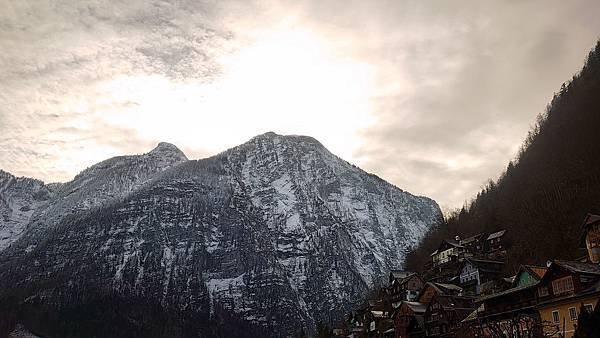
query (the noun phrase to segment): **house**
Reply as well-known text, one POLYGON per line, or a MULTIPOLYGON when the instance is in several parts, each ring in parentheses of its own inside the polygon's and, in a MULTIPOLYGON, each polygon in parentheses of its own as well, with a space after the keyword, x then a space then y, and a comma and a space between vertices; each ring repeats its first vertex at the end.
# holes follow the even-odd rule
POLYGON ((393 315, 395 331, 395 338, 416 338, 425 337, 424 315, 427 307, 427 305, 423 303, 407 301, 402 301, 400 305, 396 310, 393 315))
POLYGON ((505 263, 501 261, 497 261, 470 257, 465 259, 462 263, 462 267, 460 270, 459 276, 460 284, 466 293, 477 295, 481 293, 481 285, 486 282, 500 278, 501 273, 505 263))
POLYGON ((388 291, 392 304, 396 304, 403 300, 410 301, 414 301, 423 287, 425 283, 419 274, 410 272, 411 273, 405 273, 393 275, 393 271, 390 275, 390 283, 388 287, 388 291))
POLYGON ((460 239, 459 244, 462 245, 467 251, 475 256, 481 256, 484 254, 485 246, 485 241, 487 237, 484 233, 481 233, 461 240, 460 239))
POLYGON ((435 268, 435 266, 442 265, 460 257, 465 253, 465 249, 459 242, 461 238, 457 238, 457 240, 443 240, 438 249, 431 254, 432 260, 432 264, 435 268))
POLYGON ((579 313, 583 307, 590 312, 595 308, 600 298, 600 265, 596 263, 585 263, 574 261, 567 261, 555 260, 550 263, 548 270, 537 286, 538 309, 542 322, 546 324, 545 329, 545 334, 554 336, 569 337, 573 336, 579 313))
POLYGON ((434 296, 439 295, 454 295, 458 296, 463 294, 463 289, 459 286, 451 284, 442 283, 434 282, 427 282, 424 287, 421 291, 417 299, 418 302, 426 304, 429 304, 434 296))
POLYGON ((514 276, 512 277, 508 277, 492 279, 485 282, 481 283, 480 287, 480 291, 478 296, 482 296, 489 295, 496 293, 501 292, 512 287, 513 279, 514 281, 514 276))
POLYGON ((588 254, 589 261, 593 263, 600 263, 600 216, 592 214, 587 214, 582 225, 582 230, 581 243, 585 242, 585 246, 587 250, 588 254))
POLYGON ((512 281, 511 287, 503 291, 478 297, 475 301, 477 309, 463 321, 463 328, 470 331, 473 336, 503 336, 504 332, 509 332, 516 336, 523 337, 537 337, 541 335, 541 320, 536 307, 537 302, 536 295, 536 286, 545 274, 547 268, 528 265, 522 265, 512 281))
POLYGON ((507 230, 502 230, 497 232, 491 233, 486 239, 486 256, 492 259, 503 259, 506 255, 506 250, 508 245, 506 236, 507 230))
POLYGON ((427 337, 455 337, 464 319, 475 310, 473 297, 451 295, 435 294, 428 305, 424 314, 424 319, 425 333, 427 337))
POLYGON ((414 272, 401 270, 391 270, 389 275, 388 278, 388 284, 390 284, 395 280, 401 280, 413 274, 414 274, 414 272))

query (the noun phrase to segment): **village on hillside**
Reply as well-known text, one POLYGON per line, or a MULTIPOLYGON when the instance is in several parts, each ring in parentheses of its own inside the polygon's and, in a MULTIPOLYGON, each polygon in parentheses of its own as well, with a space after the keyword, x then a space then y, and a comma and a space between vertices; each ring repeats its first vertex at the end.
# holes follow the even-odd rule
POLYGON ((580 246, 587 248, 587 256, 571 261, 550 259, 545 266, 522 265, 514 276, 504 276, 503 271, 510 246, 506 230, 486 234, 482 233, 463 239, 459 237, 442 241, 421 273, 406 271, 390 271, 387 286, 379 289, 376 296, 348 315, 344 324, 333 330, 333 335, 353 338, 366 337, 572 337, 591 337, 584 332, 595 332, 597 336, 600 329, 599 310, 594 311, 600 297, 600 216, 587 214, 581 227, 580 246))

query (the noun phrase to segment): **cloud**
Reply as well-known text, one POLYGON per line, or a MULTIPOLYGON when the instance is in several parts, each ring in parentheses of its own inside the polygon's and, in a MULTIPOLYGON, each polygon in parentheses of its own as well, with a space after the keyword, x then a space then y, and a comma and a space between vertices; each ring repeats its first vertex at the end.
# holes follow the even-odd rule
MULTIPOLYGON (((483 2, 479 1, 268 1, 65 1, 0 0, 0 169, 49 181, 67 180, 86 167, 109 156, 148 151, 159 141, 173 141, 192 158, 207 156, 266 129, 315 135, 336 153, 412 193, 430 196, 445 206, 458 206, 475 194, 489 178, 497 177, 513 156, 534 119, 545 107, 554 92, 579 69, 598 36, 600 3, 592 0, 483 2), (293 58, 281 50, 273 53, 289 59, 275 65, 278 72, 264 73, 262 68, 243 73, 236 68, 226 68, 230 56, 243 56, 263 45, 265 51, 289 35, 273 40, 278 32, 303 32, 300 36, 317 36, 318 44, 308 41, 303 48, 325 43, 326 53, 313 68, 300 49, 293 58), (290 74, 302 78, 302 86, 293 87, 295 92, 283 95, 283 86, 271 83, 262 87, 259 80, 284 81, 287 67, 290 74), (288 110, 277 96, 271 100, 261 89, 277 88, 278 96, 290 101, 288 110), (228 88, 243 94, 243 101, 223 92, 211 101, 209 95, 228 88), (327 73, 348 85, 317 79, 320 73, 327 73), (340 108, 347 109, 353 118, 339 118, 340 108), (358 97, 357 88, 368 94, 368 102, 358 97), (338 101, 353 96, 340 104, 323 99, 325 95, 338 101), (339 123, 335 132, 323 125, 339 123), (328 104, 321 108, 314 98, 322 99, 328 104), (294 69, 295 65, 305 66, 307 72, 294 69), (262 113, 264 106, 278 113, 262 113), (180 125, 185 134, 172 132, 180 125), (226 135, 234 129, 238 137, 226 135), (243 86, 231 84, 237 78, 243 86), (308 86, 311 78, 318 86, 308 86)), ((270 67, 262 63, 246 63, 252 67, 270 67)))

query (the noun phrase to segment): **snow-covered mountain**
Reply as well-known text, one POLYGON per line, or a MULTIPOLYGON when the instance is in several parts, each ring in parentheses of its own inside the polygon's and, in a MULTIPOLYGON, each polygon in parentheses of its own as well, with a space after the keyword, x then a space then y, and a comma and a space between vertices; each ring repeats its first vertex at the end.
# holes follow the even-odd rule
POLYGON ((13 187, 0 189, 4 251, 0 255, 0 303, 10 304, 0 311, 19 311, 18 319, 35 332, 53 334, 69 332, 72 327, 43 324, 54 314, 78 310, 79 318, 97 331, 112 335, 115 327, 145 335, 162 336, 218 335, 224 332, 246 335, 253 331, 240 329, 246 326, 278 337, 313 331, 316 322, 342 314, 353 300, 358 300, 374 282, 392 268, 400 268, 407 248, 416 243, 442 215, 434 200, 412 195, 348 163, 332 154, 313 138, 267 133, 256 137, 244 144, 207 159, 190 162, 175 146, 162 143, 148 154, 113 158, 89 168, 67 183, 51 186, 29 179, 17 179, 3 172, 0 184, 13 187), (105 318, 120 325, 98 328, 97 309, 103 307, 118 304, 122 310, 105 318))

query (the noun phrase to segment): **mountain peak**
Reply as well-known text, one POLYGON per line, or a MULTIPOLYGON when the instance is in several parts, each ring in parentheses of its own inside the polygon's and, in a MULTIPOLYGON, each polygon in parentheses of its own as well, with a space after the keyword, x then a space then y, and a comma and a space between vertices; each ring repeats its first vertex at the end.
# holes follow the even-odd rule
POLYGON ((157 146, 147 154, 164 156, 166 155, 184 160, 188 160, 188 159, 184 153, 176 146, 170 143, 166 142, 159 142, 157 146))
POLYGON ((284 135, 278 134, 272 131, 257 135, 250 140, 263 140, 265 139, 272 140, 280 138, 286 140, 296 142, 300 142, 311 143, 323 147, 322 143, 313 137, 309 136, 292 134, 290 135, 284 135))

